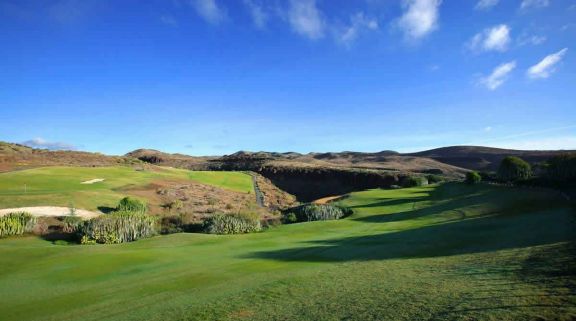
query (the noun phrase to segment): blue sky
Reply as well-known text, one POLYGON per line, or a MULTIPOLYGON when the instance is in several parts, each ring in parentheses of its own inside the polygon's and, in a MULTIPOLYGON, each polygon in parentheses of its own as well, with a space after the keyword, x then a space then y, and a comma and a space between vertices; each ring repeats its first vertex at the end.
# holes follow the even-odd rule
POLYGON ((576 149, 576 47, 576 1, 562 0, 355 0, 173 0, 44 0, 0 0, 0 140, 51 148, 72 148, 118 155, 143 147, 195 155, 221 155, 239 150, 296 151, 415 151, 442 146, 471 144, 524 149, 576 149))

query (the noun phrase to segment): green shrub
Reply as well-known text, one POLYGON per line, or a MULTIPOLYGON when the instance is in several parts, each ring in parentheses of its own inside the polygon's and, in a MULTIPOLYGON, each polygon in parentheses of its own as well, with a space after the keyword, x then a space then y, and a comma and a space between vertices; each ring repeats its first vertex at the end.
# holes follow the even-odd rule
POLYGON ((426 177, 420 176, 409 176, 402 180, 402 186, 405 187, 416 187, 421 186, 428 185, 428 180, 426 177))
POLYGON ((81 244, 89 244, 92 242, 104 244, 111 244, 135 241, 142 238, 150 237, 156 234, 157 230, 157 218, 146 214, 122 211, 97 217, 86 222, 82 228, 81 233, 81 244))
POLYGON ((34 227, 36 223, 37 219, 29 213, 23 212, 15 212, 0 217, 0 237, 15 235, 21 235, 27 232, 31 232, 34 227))
POLYGON ((498 178, 504 181, 514 181, 528 179, 532 175, 531 168, 530 164, 518 157, 508 156, 503 159, 499 167, 498 172, 498 178))
POLYGON ((303 205, 291 208, 285 211, 284 217, 286 222, 293 222, 295 216, 295 221, 298 222, 320 221, 323 220, 334 220, 339 219, 345 216, 348 210, 343 210, 343 208, 338 206, 328 205, 308 204, 303 205), (293 214, 294 216, 290 215, 293 214))
POLYGON ((256 232, 260 231, 262 229, 260 220, 238 214, 217 214, 207 219, 204 223, 203 229, 206 233, 213 234, 238 234, 256 232))
POLYGON ((299 222, 298 221, 298 219, 295 213, 290 212, 283 216, 283 222, 288 224, 293 223, 299 222))
POLYGON ((179 233, 184 231, 184 226, 183 221, 181 216, 173 215, 171 216, 165 216, 161 218, 160 223, 160 233, 163 234, 170 234, 179 233))
POLYGON ((482 179, 480 174, 479 173, 475 171, 470 171, 472 172, 467 172, 466 175, 465 182, 470 185, 473 185, 479 183, 481 180, 482 179))
POLYGON ((132 212, 136 213, 145 214, 147 211, 147 205, 143 202, 137 199, 135 199, 130 197, 126 197, 122 199, 121 199, 117 207, 116 206, 116 211, 121 212, 132 212))
POLYGON ((80 231, 82 227, 84 222, 83 222, 82 218, 81 218, 77 216, 66 216, 62 218, 63 228, 63 232, 68 233, 76 233, 80 231))
POLYGON ((444 181, 444 178, 442 176, 438 175, 431 174, 426 176, 427 179, 429 184, 433 184, 440 183, 444 181))

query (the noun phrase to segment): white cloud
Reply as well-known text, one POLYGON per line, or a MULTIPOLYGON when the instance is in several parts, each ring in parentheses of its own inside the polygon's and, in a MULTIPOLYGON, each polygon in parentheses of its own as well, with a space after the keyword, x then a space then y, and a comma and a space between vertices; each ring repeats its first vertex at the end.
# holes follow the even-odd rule
POLYGON ((416 40, 426 36, 438 27, 439 9, 442 2, 441 0, 403 0, 403 4, 404 12, 397 22, 397 26, 403 31, 407 39, 416 40))
POLYGON ((316 0, 291 0, 288 15, 289 22, 292 28, 295 32, 308 38, 314 40, 321 38, 324 36, 325 23, 319 10, 316 5, 316 0))
POLYGON ((500 24, 483 30, 482 32, 476 34, 468 43, 468 49, 475 51, 506 51, 510 42, 510 28, 504 24, 500 24))
POLYGON ((351 16, 351 21, 350 25, 345 28, 340 32, 337 32, 335 37, 336 37, 337 42, 342 44, 346 46, 350 46, 357 38, 363 30, 375 30, 379 28, 377 20, 365 17, 364 13, 361 12, 351 16))
POLYGON ((191 0, 191 4, 199 15, 208 22, 212 24, 218 24, 224 20, 226 16, 225 11, 221 8, 217 4, 216 0, 191 0))
POLYGON ((487 132, 491 132, 492 131, 492 127, 490 126, 488 126, 484 128, 484 131, 487 132))
POLYGON ((499 0, 481 0, 476 4, 475 8, 478 10, 485 10, 489 9, 493 7, 499 3, 499 0))
POLYGON ((254 24, 257 28, 261 29, 265 28, 269 18, 269 15, 261 4, 253 0, 244 0, 244 3, 248 10, 254 24))
POLYGON ((481 78, 479 82, 482 85, 491 90, 494 90, 501 86, 508 78, 508 74, 514 70, 516 66, 515 60, 510 62, 501 64, 495 68, 489 76, 481 78))
POLYGON ((520 7, 522 9, 534 8, 538 8, 547 7, 549 4, 549 0, 523 0, 520 7))
POLYGON ((77 148, 73 145, 61 142, 51 142, 46 140, 42 138, 36 138, 22 142, 22 145, 25 145, 34 148, 53 150, 76 150, 77 148))
POLYGON ((565 48, 557 52, 549 55, 544 58, 538 63, 528 69, 527 74, 529 78, 534 79, 539 79, 548 78, 555 70, 555 65, 560 62, 568 50, 569 49, 565 48))
POLYGON ((548 37, 535 35, 530 36, 526 34, 524 34, 519 37, 517 41, 519 46, 530 45, 539 45, 545 43, 548 37))

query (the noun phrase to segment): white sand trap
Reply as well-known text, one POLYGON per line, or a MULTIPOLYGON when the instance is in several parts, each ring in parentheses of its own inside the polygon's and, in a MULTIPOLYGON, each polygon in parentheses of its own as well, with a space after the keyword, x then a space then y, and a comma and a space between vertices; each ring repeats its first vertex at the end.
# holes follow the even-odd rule
MULTIPOLYGON (((27 212, 35 216, 41 217, 44 216, 50 216, 54 217, 63 216, 70 216, 70 211, 68 207, 42 206, 36 207, 26 207, 16 208, 0 209, 0 216, 15 212, 27 212)), ((76 216, 80 217, 84 219, 88 219, 96 217, 100 215, 99 213, 80 209, 76 209, 76 216)))
POLYGON ((104 181, 106 179, 98 178, 96 179, 94 179, 82 182, 81 184, 92 184, 104 181))

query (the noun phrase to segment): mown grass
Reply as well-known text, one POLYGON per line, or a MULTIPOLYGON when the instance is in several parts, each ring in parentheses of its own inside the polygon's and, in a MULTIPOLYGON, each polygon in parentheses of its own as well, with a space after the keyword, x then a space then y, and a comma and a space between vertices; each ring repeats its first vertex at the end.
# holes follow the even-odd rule
POLYGON ((153 170, 139 171, 129 167, 98 167, 94 168, 82 167, 44 167, 40 168, 4 173, 0 173, 0 208, 5 208, 29 206, 67 206, 72 203, 79 208, 96 210, 100 207, 110 207, 115 205, 122 197, 126 196, 123 190, 149 184, 155 180, 192 180, 222 188, 241 192, 250 191, 252 187, 251 177, 247 174, 236 172, 219 172, 215 174, 208 172, 193 172, 185 170, 168 168, 158 168, 153 170), (81 184, 81 182, 90 180, 103 177, 104 181, 92 184, 81 184))
POLYGON ((252 178, 247 174, 240 172, 207 171, 191 171, 189 174, 189 178, 204 184, 211 185, 239 192, 250 193, 254 193, 252 178))
POLYGON ((192 234, 177 234, 152 238, 127 244, 99 246, 58 246, 34 237, 0 240, 0 316, 7 320, 534 320, 570 320, 576 317, 576 261, 574 237, 574 210, 566 201, 551 192, 455 184, 390 191, 372 190, 353 194, 342 203, 353 208, 356 214, 342 220, 293 224, 277 227, 262 233, 227 236, 192 234))

